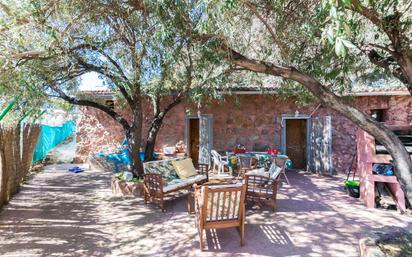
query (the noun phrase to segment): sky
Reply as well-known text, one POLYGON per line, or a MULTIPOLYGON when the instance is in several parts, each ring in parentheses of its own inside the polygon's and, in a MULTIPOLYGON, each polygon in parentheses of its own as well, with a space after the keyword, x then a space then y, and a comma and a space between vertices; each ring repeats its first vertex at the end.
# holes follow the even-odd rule
POLYGON ((103 83, 103 81, 99 78, 98 73, 94 72, 89 72, 91 73, 84 74, 81 78, 82 80, 79 87, 81 91, 98 90, 103 90, 107 88, 103 83))

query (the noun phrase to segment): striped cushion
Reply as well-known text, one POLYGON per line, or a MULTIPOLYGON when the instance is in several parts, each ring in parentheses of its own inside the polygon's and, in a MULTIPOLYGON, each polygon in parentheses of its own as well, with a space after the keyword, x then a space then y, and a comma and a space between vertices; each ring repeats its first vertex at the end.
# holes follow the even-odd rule
MULTIPOLYGON (((223 220, 223 217, 226 217, 227 211, 229 211, 229 215, 234 219, 238 218, 240 204, 240 200, 241 192, 239 192, 230 194, 228 193, 225 194, 221 193, 219 199, 217 199, 217 192, 213 193, 214 192, 209 192, 208 198, 207 215, 206 221, 216 221, 223 220), (219 205, 219 210, 217 214, 216 212, 217 208, 219 205), (209 212, 213 208, 212 214, 209 212), (223 209, 224 211, 223 216, 222 213, 223 209), (212 194, 214 195, 212 200, 212 194), (237 206, 234 209, 233 206, 237 206), (230 210, 227 209, 230 207, 230 210)), ((236 184, 210 185, 209 188, 225 188, 242 187, 242 183, 238 183, 236 184)))

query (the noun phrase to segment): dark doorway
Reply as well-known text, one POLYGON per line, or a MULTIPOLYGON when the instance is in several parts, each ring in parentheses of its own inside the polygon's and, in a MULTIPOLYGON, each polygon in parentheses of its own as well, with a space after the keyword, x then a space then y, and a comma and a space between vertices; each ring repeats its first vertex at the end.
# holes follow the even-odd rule
POLYGON ((197 118, 191 118, 187 121, 189 121, 189 136, 188 134, 189 142, 189 152, 189 156, 192 160, 195 165, 198 164, 199 158, 199 131, 199 119, 197 118))
POLYGON ((307 128, 306 119, 286 119, 286 153, 292 162, 294 169, 306 169, 306 148, 307 144, 306 139, 307 141, 307 128))

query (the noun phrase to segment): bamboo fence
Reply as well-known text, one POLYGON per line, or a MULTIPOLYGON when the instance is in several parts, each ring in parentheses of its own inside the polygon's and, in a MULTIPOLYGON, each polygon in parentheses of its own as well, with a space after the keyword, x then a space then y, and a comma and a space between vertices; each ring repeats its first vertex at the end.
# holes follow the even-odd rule
POLYGON ((34 151, 41 129, 39 125, 27 124, 22 125, 10 126, 0 126, 0 207, 8 202, 12 196, 20 190, 20 186, 28 176, 31 165, 34 151))

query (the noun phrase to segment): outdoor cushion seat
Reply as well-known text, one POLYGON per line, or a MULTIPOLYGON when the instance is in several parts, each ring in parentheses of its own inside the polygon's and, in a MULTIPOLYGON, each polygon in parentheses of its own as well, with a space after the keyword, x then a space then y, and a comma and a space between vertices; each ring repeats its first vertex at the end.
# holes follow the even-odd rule
POLYGON ((173 162, 184 160, 186 163, 192 159, 176 158, 175 159, 147 162, 143 164, 144 168, 144 199, 146 204, 149 201, 158 203, 163 211, 165 211, 164 204, 164 198, 166 194, 190 188, 194 184, 201 184, 208 180, 208 164, 197 164, 196 175, 185 178, 179 178, 174 166, 173 162))
POLYGON ((265 176, 269 176, 269 173, 267 172, 265 172, 264 168, 260 168, 256 169, 253 169, 246 172, 245 174, 250 175, 256 175, 265 176))
POLYGON ((200 243, 200 249, 203 250, 203 232, 207 229, 219 229, 237 227, 240 234, 240 242, 243 246, 245 235, 245 198, 246 186, 241 183, 236 184, 229 184, 209 185, 195 186, 195 224, 198 230, 200 243))
POLYGON ((199 175, 192 176, 188 178, 184 179, 174 179, 167 182, 166 183, 163 187, 163 192, 165 193, 173 191, 179 188, 192 185, 196 183, 198 183, 207 179, 206 175, 201 174, 197 174, 199 175))
POLYGON ((153 161, 144 163, 144 173, 147 174, 149 173, 160 174, 166 181, 175 179, 179 179, 179 178, 173 166, 172 161, 181 160, 183 160, 183 158, 177 158, 170 161, 153 161))
MULTIPOLYGON (((217 206, 220 206, 221 210, 229 210, 230 206, 236 206, 232 211, 233 216, 229 219, 238 219, 238 209, 240 204, 240 200, 241 194, 223 194, 219 199, 208 197, 208 204, 207 209, 217 209, 217 206)), ((226 184, 208 185, 208 189, 214 189, 235 188, 243 187, 243 183, 236 183, 234 184, 226 184)), ((217 221, 222 219, 227 213, 220 212, 216 214, 216 212, 211 213, 207 212, 206 222, 217 221)), ((201 197, 198 201, 200 206, 203 206, 203 200, 201 197)), ((205 188, 202 188, 202 193, 204 193, 205 188)))
POLYGON ((264 168, 249 170, 251 171, 246 172, 247 175, 255 175, 267 177, 274 179, 275 179, 279 176, 282 171, 281 167, 280 167, 273 163, 270 167, 269 170, 269 172, 264 171, 264 168))
POLYGON ((250 172, 245 175, 246 185, 247 185, 246 192, 246 198, 249 200, 259 201, 262 200, 270 200, 272 203, 273 212, 276 208, 276 202, 277 192, 280 176, 282 169, 273 163, 269 170, 269 172, 253 171, 250 172))
MULTIPOLYGON (((238 194, 230 194, 232 195, 227 194, 223 195, 220 199, 216 199, 208 198, 208 209, 217 209, 217 206, 220 206, 224 211, 224 209, 228 210, 230 206, 235 206, 235 208, 231 211, 233 211, 233 215, 229 220, 238 218, 239 209, 240 203, 241 195, 240 193, 238 194)), ((220 211, 217 215, 214 211, 211 216, 209 212, 206 218, 206 222, 222 220, 223 219, 225 215, 221 212, 220 211)), ((242 182, 237 184, 217 185, 212 185, 208 187, 212 189, 215 188, 238 188, 243 186, 242 182)))

